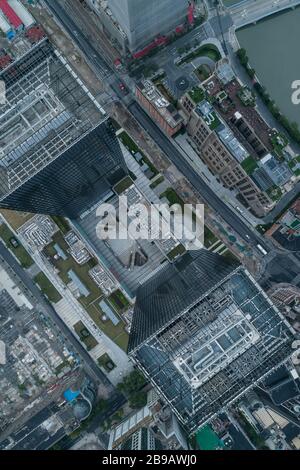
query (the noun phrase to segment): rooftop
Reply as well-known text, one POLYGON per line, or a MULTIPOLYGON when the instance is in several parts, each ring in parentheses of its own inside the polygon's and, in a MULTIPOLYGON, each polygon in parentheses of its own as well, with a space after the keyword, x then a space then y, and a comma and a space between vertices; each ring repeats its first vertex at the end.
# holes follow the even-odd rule
POLYGON ((148 374, 157 390, 165 397, 179 419, 189 432, 193 432, 213 418, 221 408, 228 406, 267 374, 290 357, 294 332, 250 275, 244 268, 228 264, 222 257, 204 250, 185 255, 175 264, 166 267, 142 286, 138 292, 129 345, 129 352, 135 362, 148 374))
POLYGON ((206 123, 212 131, 216 129, 220 126, 221 123, 217 115, 212 106, 208 101, 205 100, 200 102, 196 108, 196 112, 204 119, 206 123))
POLYGON ((248 152, 234 135, 232 131, 226 126, 224 125, 217 130, 218 135, 223 143, 239 163, 242 163, 245 159, 249 157, 249 153, 248 152))
POLYGON ((168 123, 171 127, 175 128, 182 120, 182 118, 176 109, 160 92, 157 88, 152 82, 148 80, 143 80, 145 81, 140 81, 137 85, 139 89, 149 102, 153 103, 152 104, 159 113, 168 123))
POLYGON ((268 154, 260 160, 259 165, 265 170, 268 175, 277 186, 283 185, 291 179, 292 175, 291 171, 286 163, 280 163, 272 154, 268 154))
POLYGON ((49 41, 45 38, 24 55, 0 72, 0 79, 6 83, 6 104, 1 107, 0 118, 0 141, 1 195, 10 193, 55 159, 62 153, 99 124, 105 118, 102 110, 98 104, 58 51, 53 48, 49 41))

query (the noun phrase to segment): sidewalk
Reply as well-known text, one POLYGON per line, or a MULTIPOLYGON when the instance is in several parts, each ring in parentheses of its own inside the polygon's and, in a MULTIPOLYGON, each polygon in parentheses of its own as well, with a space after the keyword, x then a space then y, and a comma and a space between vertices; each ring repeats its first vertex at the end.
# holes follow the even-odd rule
POLYGON ((238 201, 233 192, 227 189, 217 181, 216 177, 212 174, 189 143, 186 135, 178 135, 174 141, 179 148, 182 154, 192 167, 221 199, 226 202, 226 203, 249 227, 253 228, 260 224, 262 220, 257 218, 252 214, 238 201))

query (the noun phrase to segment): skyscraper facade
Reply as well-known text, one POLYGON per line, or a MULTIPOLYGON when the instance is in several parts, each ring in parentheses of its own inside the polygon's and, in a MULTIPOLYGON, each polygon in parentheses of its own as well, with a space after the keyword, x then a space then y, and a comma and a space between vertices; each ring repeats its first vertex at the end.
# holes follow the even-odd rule
POLYGON ((18 60, 12 63, 0 73, 0 79, 6 84, 6 103, 0 107, 0 207, 21 211, 54 215, 63 215, 73 218, 89 208, 108 192, 126 173, 126 166, 121 149, 107 117, 102 109, 62 56, 53 47, 48 39, 44 39, 18 60))
POLYGON ((126 34, 128 39, 129 47, 130 51, 136 51, 143 48, 154 39, 160 35, 166 34, 174 30, 178 26, 182 24, 187 20, 189 3, 188 0, 108 0, 108 4, 114 16, 126 34))
POLYGON ((288 359, 291 354, 290 350, 293 339, 293 330, 247 271, 242 266, 229 264, 223 257, 204 250, 184 256, 172 265, 168 265, 139 288, 129 342, 129 355, 152 382, 160 394, 164 397, 188 432, 192 433, 257 383, 274 368, 288 359))

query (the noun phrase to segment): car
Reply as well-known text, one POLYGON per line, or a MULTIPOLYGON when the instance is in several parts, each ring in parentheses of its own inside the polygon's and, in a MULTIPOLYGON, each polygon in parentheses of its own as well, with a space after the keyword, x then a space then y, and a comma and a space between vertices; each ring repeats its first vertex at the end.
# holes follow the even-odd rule
POLYGON ((119 84, 119 87, 121 91, 125 91, 125 86, 121 81, 119 84))

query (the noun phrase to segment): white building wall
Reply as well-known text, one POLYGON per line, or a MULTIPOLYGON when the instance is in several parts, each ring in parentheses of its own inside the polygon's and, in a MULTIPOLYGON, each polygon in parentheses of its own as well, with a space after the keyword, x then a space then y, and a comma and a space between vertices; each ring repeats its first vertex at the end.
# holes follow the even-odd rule
POLYGON ((8 3, 22 21, 26 29, 27 28, 35 24, 35 20, 33 17, 25 7, 21 4, 19 0, 8 0, 8 3))

